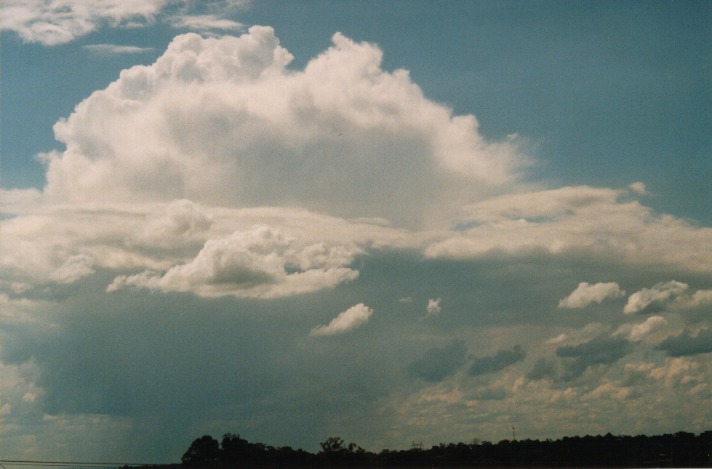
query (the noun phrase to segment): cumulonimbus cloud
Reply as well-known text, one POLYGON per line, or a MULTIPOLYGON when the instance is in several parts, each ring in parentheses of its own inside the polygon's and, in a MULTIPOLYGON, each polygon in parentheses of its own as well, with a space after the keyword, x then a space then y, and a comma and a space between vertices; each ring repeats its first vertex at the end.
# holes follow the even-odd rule
POLYGON ((618 284, 614 282, 590 284, 586 282, 581 282, 573 292, 558 303, 559 308, 568 308, 577 309, 584 308, 595 303, 601 303, 606 300, 613 299, 623 296, 625 292, 621 290, 618 284))
POLYGON ((342 217, 382 217, 401 224, 417 225, 464 202, 472 202, 515 181, 526 161, 514 140, 488 142, 479 134, 477 122, 473 115, 453 116, 451 109, 427 99, 405 70, 386 71, 381 68, 382 51, 373 44, 355 42, 337 33, 330 48, 312 60, 300 71, 288 69, 292 56, 280 43, 271 27, 254 26, 240 37, 203 38, 193 33, 177 36, 154 64, 130 68, 104 90, 97 91, 77 106, 72 114, 55 125, 55 136, 67 146, 65 151, 45 154, 48 165, 46 195, 52 200, 66 202, 96 201, 164 202, 184 197, 198 203, 235 207, 258 206, 298 206, 342 217))
POLYGON ((319 325, 312 329, 310 333, 311 336, 322 336, 339 335, 359 327, 366 323, 373 314, 373 310, 361 302, 343 312, 336 317, 327 325, 319 325))

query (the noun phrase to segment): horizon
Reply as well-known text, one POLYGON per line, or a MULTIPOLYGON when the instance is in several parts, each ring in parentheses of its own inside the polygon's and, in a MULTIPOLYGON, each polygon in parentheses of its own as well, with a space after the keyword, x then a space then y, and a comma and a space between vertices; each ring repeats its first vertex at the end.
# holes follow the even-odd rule
POLYGON ((583 433, 625 435, 708 431, 712 412, 712 216, 712 91, 712 2, 537 2, 216 0, 208 3, 170 0, 50 3, 7 0, 0 9, 0 156, 0 434, 3 456, 16 460, 145 460, 174 463, 195 437, 236 432, 249 441, 270 441, 311 451, 334 433, 375 451, 406 441, 503 441, 515 428, 518 439, 556 438, 583 433))

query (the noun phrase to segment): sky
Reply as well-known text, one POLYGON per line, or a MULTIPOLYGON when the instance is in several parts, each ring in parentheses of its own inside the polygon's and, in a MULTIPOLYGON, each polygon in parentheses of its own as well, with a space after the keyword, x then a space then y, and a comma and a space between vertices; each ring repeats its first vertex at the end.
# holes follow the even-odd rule
POLYGON ((712 184, 712 3, 701 1, 592 2, 584 1, 373 1, 5 0, 0 8, 0 453, 7 459, 176 463, 195 437, 233 432, 250 441, 316 451, 329 436, 339 436, 372 451, 463 441, 521 438, 543 439, 574 435, 702 432, 712 426, 712 184))

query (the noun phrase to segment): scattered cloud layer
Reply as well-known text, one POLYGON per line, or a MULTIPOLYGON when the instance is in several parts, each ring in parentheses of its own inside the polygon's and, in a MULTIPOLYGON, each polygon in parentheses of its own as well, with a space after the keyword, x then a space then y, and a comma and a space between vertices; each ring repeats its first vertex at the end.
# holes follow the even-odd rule
POLYGON ((708 353, 712 352, 712 328, 705 328, 698 331, 686 331, 676 336, 669 337, 657 346, 657 348, 666 352, 669 356, 676 357, 700 354, 708 353))
POLYGON ((113 26, 127 25, 136 22, 150 22, 170 0, 99 0, 88 2, 81 0, 65 0, 60 2, 51 0, 6 0, 3 5, 3 13, 1 23, 2 29, 16 32, 25 42, 36 42, 46 45, 54 45, 63 44, 97 30, 102 24, 107 23, 113 26))
POLYGON ((463 341, 456 340, 446 346, 429 348, 425 353, 410 364, 409 369, 411 374, 429 382, 437 382, 441 381, 454 372, 466 362, 467 349, 463 341))
MULTIPOLYGON (((16 33, 24 42, 39 43, 46 46, 54 46, 68 43, 108 26, 115 28, 141 28, 155 22, 163 22, 180 29, 205 32, 220 31, 238 31, 244 28, 242 24, 228 17, 233 16, 248 6, 250 1, 226 1, 194 2, 187 0, 96 0, 89 2, 82 0, 6 0, 3 4, 3 14, 0 20, 0 28, 16 33)), ((98 53, 134 53, 139 52, 128 46, 112 46, 111 48, 89 49, 98 53)))
POLYGON ((556 355, 567 360, 566 365, 569 378, 576 378, 580 376, 589 368, 599 365, 610 365, 621 359, 632 350, 631 343, 624 339, 604 336, 600 336, 580 344, 568 346, 563 346, 556 349, 556 355))
POLYGON ((521 361, 526 357, 526 353, 520 345, 516 345, 510 350, 499 350, 494 355, 475 358, 469 369, 470 375, 477 376, 487 374, 495 373, 509 366, 521 361))

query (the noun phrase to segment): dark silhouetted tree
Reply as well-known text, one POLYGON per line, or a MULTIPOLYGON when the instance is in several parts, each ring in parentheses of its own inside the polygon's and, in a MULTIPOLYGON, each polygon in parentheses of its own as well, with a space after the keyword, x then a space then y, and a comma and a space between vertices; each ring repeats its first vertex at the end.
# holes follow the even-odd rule
POLYGON ((220 449, 218 441, 209 435, 205 435, 195 440, 194 440, 188 449, 181 458, 183 464, 196 467, 213 465, 219 461, 220 457, 220 449))

